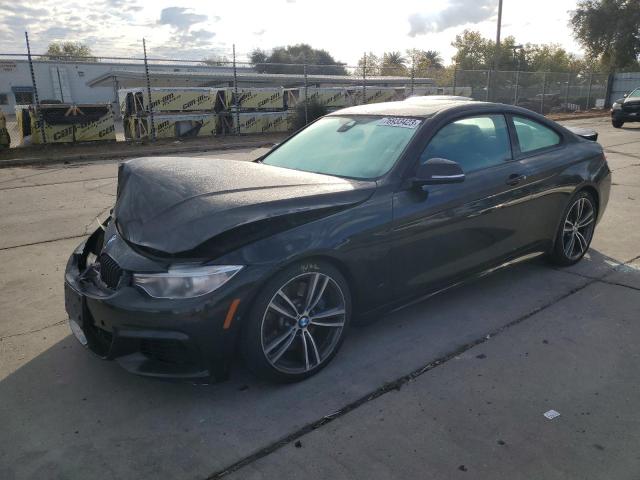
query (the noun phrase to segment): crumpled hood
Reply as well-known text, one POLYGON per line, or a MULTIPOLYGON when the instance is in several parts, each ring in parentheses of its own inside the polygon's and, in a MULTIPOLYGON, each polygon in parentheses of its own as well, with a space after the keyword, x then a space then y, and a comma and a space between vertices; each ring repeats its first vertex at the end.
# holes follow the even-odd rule
POLYGON ((151 157, 132 160, 120 165, 118 176, 118 194, 114 215, 121 233, 128 242, 170 254, 174 254, 191 250, 218 235, 240 226, 271 218, 326 209, 331 212, 340 207, 346 208, 366 200, 374 191, 376 183, 372 181, 358 181, 270 166, 258 163, 233 160, 175 157, 151 157))

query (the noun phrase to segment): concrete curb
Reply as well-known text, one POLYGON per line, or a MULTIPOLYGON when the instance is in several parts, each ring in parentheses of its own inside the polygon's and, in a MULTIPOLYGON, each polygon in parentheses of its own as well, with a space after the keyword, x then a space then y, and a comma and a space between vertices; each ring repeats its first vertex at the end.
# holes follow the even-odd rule
POLYGON ((0 160, 0 169, 4 168, 37 165, 46 165, 75 162, 80 161, 96 161, 149 156, 165 156, 171 154, 216 151, 220 151, 236 149, 251 148, 270 147, 274 145, 274 141, 259 141, 213 145, 209 144, 169 146, 149 148, 139 148, 109 152, 89 152, 83 153, 58 155, 52 158, 40 157, 28 157, 0 160))
POLYGON ((609 111, 605 112, 595 113, 590 114, 578 115, 563 115, 556 117, 552 117, 548 116, 548 118, 554 121, 559 122, 557 121, 578 120, 589 119, 603 117, 609 117, 609 111))

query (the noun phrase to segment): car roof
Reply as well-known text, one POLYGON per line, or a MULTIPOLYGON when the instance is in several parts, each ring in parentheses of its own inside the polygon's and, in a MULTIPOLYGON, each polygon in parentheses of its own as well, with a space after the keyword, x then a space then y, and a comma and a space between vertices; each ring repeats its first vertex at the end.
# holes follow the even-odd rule
POLYGON ((407 98, 404 101, 408 103, 417 104, 426 104, 435 101, 468 101, 473 100, 473 98, 464 96, 442 95, 415 95, 407 98))
POLYGON ((486 105, 499 105, 486 102, 481 102, 470 100, 464 100, 456 99, 452 100, 442 99, 433 99, 435 100, 417 103, 401 101, 387 102, 361 105, 345 108, 329 114, 330 116, 345 115, 382 115, 425 118, 429 118, 436 113, 445 110, 471 105, 475 106, 486 105))

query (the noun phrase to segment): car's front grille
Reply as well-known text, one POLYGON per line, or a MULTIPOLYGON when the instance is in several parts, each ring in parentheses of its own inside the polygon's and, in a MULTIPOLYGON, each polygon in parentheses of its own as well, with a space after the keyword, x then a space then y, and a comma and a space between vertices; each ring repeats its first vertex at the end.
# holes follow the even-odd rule
POLYGON ((640 102, 636 103, 624 103, 622 106, 623 111, 626 112, 632 113, 633 112, 640 112, 640 102))
POLYGON ((122 278, 123 271, 115 260, 108 255, 102 254, 99 259, 100 269, 100 278, 109 288, 114 289, 118 286, 121 276, 122 278))
POLYGON ((145 339, 141 341, 140 348, 141 353, 147 357, 153 360, 171 364, 184 365, 191 364, 193 360, 186 345, 181 341, 170 339, 145 339))

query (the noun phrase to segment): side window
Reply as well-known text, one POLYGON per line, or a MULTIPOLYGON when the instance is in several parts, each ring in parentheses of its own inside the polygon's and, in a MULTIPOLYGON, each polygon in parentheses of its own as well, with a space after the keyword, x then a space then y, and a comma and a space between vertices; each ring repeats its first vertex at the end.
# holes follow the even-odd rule
POLYGON ((506 122, 502 114, 470 117, 455 121, 442 128, 432 139, 420 157, 420 162, 424 163, 431 158, 443 158, 458 162, 465 173, 499 164, 511 158, 510 142, 506 122))
POLYGON ((562 138, 553 130, 535 121, 522 117, 514 116, 513 120, 521 152, 525 153, 559 144, 562 138))

